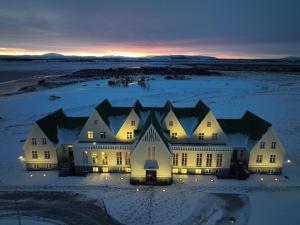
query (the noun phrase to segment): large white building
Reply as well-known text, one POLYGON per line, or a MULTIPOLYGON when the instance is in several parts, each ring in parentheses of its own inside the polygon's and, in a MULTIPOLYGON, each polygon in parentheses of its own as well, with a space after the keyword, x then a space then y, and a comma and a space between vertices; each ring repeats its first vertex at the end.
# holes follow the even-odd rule
POLYGON ((95 109, 89 117, 68 117, 61 109, 37 121, 34 125, 24 145, 25 161, 28 170, 45 170, 54 169, 67 170, 78 175, 90 173, 104 173, 121 172, 130 173, 131 183, 172 183, 172 174, 215 174, 221 177, 234 177, 239 169, 244 172, 277 174, 281 172, 285 151, 271 124, 248 111, 239 119, 216 119, 211 110, 200 100, 193 108, 176 108, 169 101, 162 107, 145 107, 138 101, 131 107, 113 107, 108 100, 103 100, 95 109))

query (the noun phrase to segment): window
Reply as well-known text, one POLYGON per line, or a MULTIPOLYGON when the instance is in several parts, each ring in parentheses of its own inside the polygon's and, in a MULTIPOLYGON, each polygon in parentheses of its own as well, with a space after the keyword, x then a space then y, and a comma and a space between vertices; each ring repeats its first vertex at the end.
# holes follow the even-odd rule
POLYGON ((221 167, 222 165, 222 154, 217 154, 217 160, 216 165, 217 167, 221 167))
POLYGON ((174 134, 173 132, 171 138, 174 140, 178 139, 177 138, 177 133, 175 132, 174 134))
POLYGON ((198 153, 197 152, 196 161, 196 166, 201 166, 202 164, 202 154, 198 153))
POLYGON ((118 165, 122 165, 122 152, 116 152, 117 164, 118 165))
POLYGON ((108 171, 108 167, 103 167, 102 170, 103 173, 107 173, 108 171))
POLYGON ((46 138, 42 138, 42 144, 45 145, 47 144, 47 139, 46 138))
POLYGON ((261 169, 256 169, 255 172, 257 173, 261 173, 261 169))
POLYGON ((127 132, 127 139, 131 140, 133 138, 132 133, 133 132, 127 132))
POLYGON ((207 174, 211 174, 211 169, 206 169, 205 172, 207 174))
POLYGON ((152 160, 155 160, 155 146, 152 146, 152 160))
POLYGON ((98 162, 98 158, 97 153, 93 153, 92 156, 92 162, 93 164, 97 164, 98 162))
POLYGON ((107 153, 105 152, 100 153, 102 154, 102 163, 103 165, 107 165, 108 164, 108 160, 107 153))
POLYGON ((276 142, 272 142, 271 145, 271 149, 276 149, 276 142))
POLYGON ((52 167, 52 165, 50 164, 46 164, 46 168, 49 169, 53 168, 52 167))
POLYGON ((125 168, 125 172, 128 173, 132 172, 131 171, 131 169, 132 168, 129 167, 125 168))
POLYGON ((173 126, 173 121, 169 121, 169 126, 173 126))
POLYGON ((87 134, 88 139, 93 139, 94 137, 94 132, 92 131, 88 131, 87 134))
POLYGON ((39 169, 39 165, 37 164, 33 164, 33 168, 35 169, 39 169))
POLYGON ((265 149, 265 142, 261 141, 260 144, 260 149, 265 149))
POLYGON ((98 124, 98 120, 94 120, 94 124, 97 125, 98 124))
POLYGON ((212 136, 212 140, 217 140, 218 134, 217 133, 213 133, 212 136))
POLYGON ((83 164, 88 164, 88 152, 86 151, 82 153, 83 160, 83 164))
POLYGON ((50 159, 50 151, 45 151, 44 154, 44 158, 46 159, 50 159))
POLYGON ((174 153, 173 156, 173 166, 178 166, 178 153, 174 153))
POLYGON ((33 159, 37 159, 38 158, 38 154, 37 151, 32 151, 32 157, 33 159))
POLYGON ((106 136, 105 132, 100 132, 100 137, 101 139, 105 139, 106 137, 106 136))
POLYGON ((99 169, 98 167, 93 167, 92 169, 94 173, 98 173, 99 169))
POLYGON ((256 163, 262 163, 262 161, 263 155, 257 155, 256 159, 256 163))
POLYGON ((181 161, 182 166, 186 166, 187 164, 187 153, 182 153, 182 163, 181 161))
POLYGON ((201 169, 195 169, 195 174, 201 174, 201 169))
POLYGON ((135 126, 135 120, 132 120, 131 122, 131 126, 135 126))
POLYGON ((209 167, 213 166, 212 165, 212 154, 207 154, 206 166, 209 167))
POLYGON ((204 133, 199 133, 199 140, 204 140, 204 133))
POLYGON ((36 138, 32 138, 32 145, 36 145, 37 143, 36 142, 36 138))
POLYGON ((209 120, 207 123, 207 127, 211 127, 211 122, 209 120))
POLYGON ((215 173, 217 174, 221 174, 221 169, 216 169, 215 173))
POLYGON ((181 169, 181 172, 182 174, 186 174, 187 173, 187 169, 181 169))
POLYGON ((268 162, 272 163, 275 163, 276 161, 276 155, 270 155, 270 161, 268 162))
POLYGON ((130 156, 129 152, 125 152, 125 165, 130 165, 130 156))
POLYGON ((177 168, 173 168, 172 171, 172 173, 177 174, 178 173, 178 169, 177 168))

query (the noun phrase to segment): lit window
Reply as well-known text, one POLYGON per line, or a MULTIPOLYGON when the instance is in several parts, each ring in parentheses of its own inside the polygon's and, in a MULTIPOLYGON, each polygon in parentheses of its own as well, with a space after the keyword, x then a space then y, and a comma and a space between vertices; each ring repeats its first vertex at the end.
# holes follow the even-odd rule
POLYGON ((173 121, 169 121, 169 126, 173 126, 173 121))
POLYGON ((195 169, 195 174, 201 174, 201 169, 195 169))
POLYGON ((177 138, 177 133, 175 132, 176 133, 172 133, 171 138, 174 140, 178 139, 177 138))
POLYGON ((174 153, 173 156, 173 166, 178 166, 178 153, 174 153))
POLYGON ((38 158, 38 154, 37 151, 32 151, 32 157, 33 159, 37 159, 38 158))
POLYGON ((135 120, 132 120, 131 122, 131 126, 135 126, 135 120))
POLYGON ((271 145, 271 149, 276 149, 276 142, 272 142, 271 145))
POLYGON ((107 173, 108 171, 108 167, 103 167, 102 170, 103 173, 107 173))
POLYGON ((128 173, 132 172, 131 171, 131 168, 127 167, 126 169, 125 167, 125 172, 128 173))
POLYGON ((270 161, 268 162, 272 163, 275 163, 276 159, 276 155, 270 155, 270 161))
POLYGON ((132 140, 130 139, 134 139, 133 138, 132 132, 127 132, 127 139, 132 140))
POLYGON ((93 153, 92 156, 92 162, 93 164, 97 164, 98 162, 98 158, 97 153, 93 153))
POLYGON ((45 145, 47 144, 47 139, 46 138, 42 138, 42 144, 45 145))
POLYGON ((263 155, 257 155, 256 159, 256 163, 262 163, 262 161, 263 155))
POLYGON ((212 140, 217 140, 218 134, 217 133, 213 133, 212 136, 212 140))
POLYGON ((100 137, 101 139, 105 139, 106 137, 106 136, 105 132, 100 132, 100 137))
POLYGON ((207 167, 211 167, 212 165, 212 154, 207 154, 206 165, 207 167))
POLYGON ((186 174, 187 173, 187 169, 181 169, 181 172, 182 174, 186 174))
POLYGON ((173 168, 172 171, 172 173, 177 174, 178 173, 178 169, 177 168, 173 168))
POLYGON ((204 133, 199 133, 199 140, 204 140, 204 133))
POLYGON ((211 121, 207 122, 207 127, 211 127, 211 122, 209 122, 211 121))
POLYGON ((182 160, 181 164, 182 166, 186 166, 187 164, 187 153, 182 153, 182 160))
POLYGON ((196 159, 196 166, 201 166, 202 164, 202 154, 198 153, 197 152, 196 159))
POLYGON ((265 142, 261 141, 263 142, 260 142, 260 149, 265 149, 265 142))
POLYGON ((32 138, 32 145, 36 145, 37 143, 36 142, 36 138, 32 138))
POLYGON ((87 134, 88 139, 93 139, 94 137, 94 132, 92 131, 88 131, 87 134))
POLYGON ((94 173, 98 173, 99 169, 98 167, 93 167, 93 169, 92 169, 94 173))
POLYGON ((44 154, 45 159, 50 159, 50 152, 49 151, 45 151, 44 154))
POLYGON ((102 153, 102 163, 103 165, 107 165, 108 163, 108 157, 106 152, 102 152, 101 155, 102 153))
POLYGON ((122 165, 122 152, 116 152, 117 164, 118 165, 122 165))
POLYGON ((221 167, 222 165, 222 154, 217 154, 217 160, 216 165, 217 167, 221 167))

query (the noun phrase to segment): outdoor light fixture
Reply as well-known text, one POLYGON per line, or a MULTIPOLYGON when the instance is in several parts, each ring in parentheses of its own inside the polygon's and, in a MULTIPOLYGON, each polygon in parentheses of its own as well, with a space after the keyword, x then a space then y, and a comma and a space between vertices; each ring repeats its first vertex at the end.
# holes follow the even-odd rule
POLYGON ((213 182, 215 180, 212 179, 209 181, 213 182))
POLYGON ((196 177, 195 181, 197 182, 198 180, 196 177))
POLYGON ((278 179, 276 178, 273 180, 278 181, 278 179))
POLYGON ((288 158, 287 163, 291 163, 291 160, 289 159, 288 158))
POLYGON ((18 158, 20 161, 24 161, 25 160, 23 156, 19 156, 18 158))
POLYGON ((182 181, 182 178, 179 178, 180 181, 182 181))
POLYGON ((30 174, 30 177, 33 177, 33 174, 30 174))
POLYGON ((46 175, 47 174, 43 174, 44 178, 46 175))
POLYGON ((105 180, 108 180, 108 177, 105 177, 105 180))
POLYGON ((262 181, 265 179, 261 178, 259 179, 262 181))
POLYGON ((139 189, 137 187, 136 191, 139 192, 139 189))
POLYGON ((119 179, 123 180, 125 178, 122 177, 119 179))
POLYGON ((96 145, 96 142, 93 142, 93 145, 96 145))
POLYGON ((167 190, 164 189, 161 191, 165 192, 167 190))

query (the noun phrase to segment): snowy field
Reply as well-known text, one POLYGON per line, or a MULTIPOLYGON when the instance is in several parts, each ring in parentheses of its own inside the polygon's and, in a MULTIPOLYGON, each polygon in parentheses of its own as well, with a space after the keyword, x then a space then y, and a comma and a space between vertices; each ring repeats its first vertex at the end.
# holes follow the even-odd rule
POLYGON ((207 77, 194 77, 190 80, 166 80, 158 76, 150 82, 150 89, 146 90, 135 84, 131 84, 128 88, 108 87, 105 80, 88 82, 54 89, 0 98, 0 149, 2 158, 0 162, 0 189, 4 191, 22 190, 69 191, 81 193, 92 199, 96 199, 99 205, 105 205, 107 212, 123 224, 155 224, 159 225, 176 224, 217 224, 231 224, 228 218, 232 216, 238 219, 236 224, 295 225, 300 223, 300 215, 297 211, 300 205, 300 76, 294 75, 251 73, 229 73, 225 76, 207 77), (161 106, 169 99, 177 106, 193 106, 200 98, 209 106, 218 118, 237 118, 242 116, 245 110, 249 110, 262 117, 272 123, 287 151, 286 159, 292 159, 292 164, 284 163, 283 176, 266 176, 252 175, 247 181, 227 180, 218 180, 213 176, 175 176, 173 185, 164 187, 132 186, 128 184, 128 175, 121 174, 101 175, 93 174, 86 177, 58 177, 56 172, 26 172, 23 164, 18 158, 22 154, 22 142, 29 132, 34 121, 50 112, 62 107, 68 115, 89 115, 95 106, 105 98, 109 99, 113 105, 125 106, 132 105, 137 98, 144 105, 161 106), (56 101, 48 101, 50 93, 63 97, 56 101))

